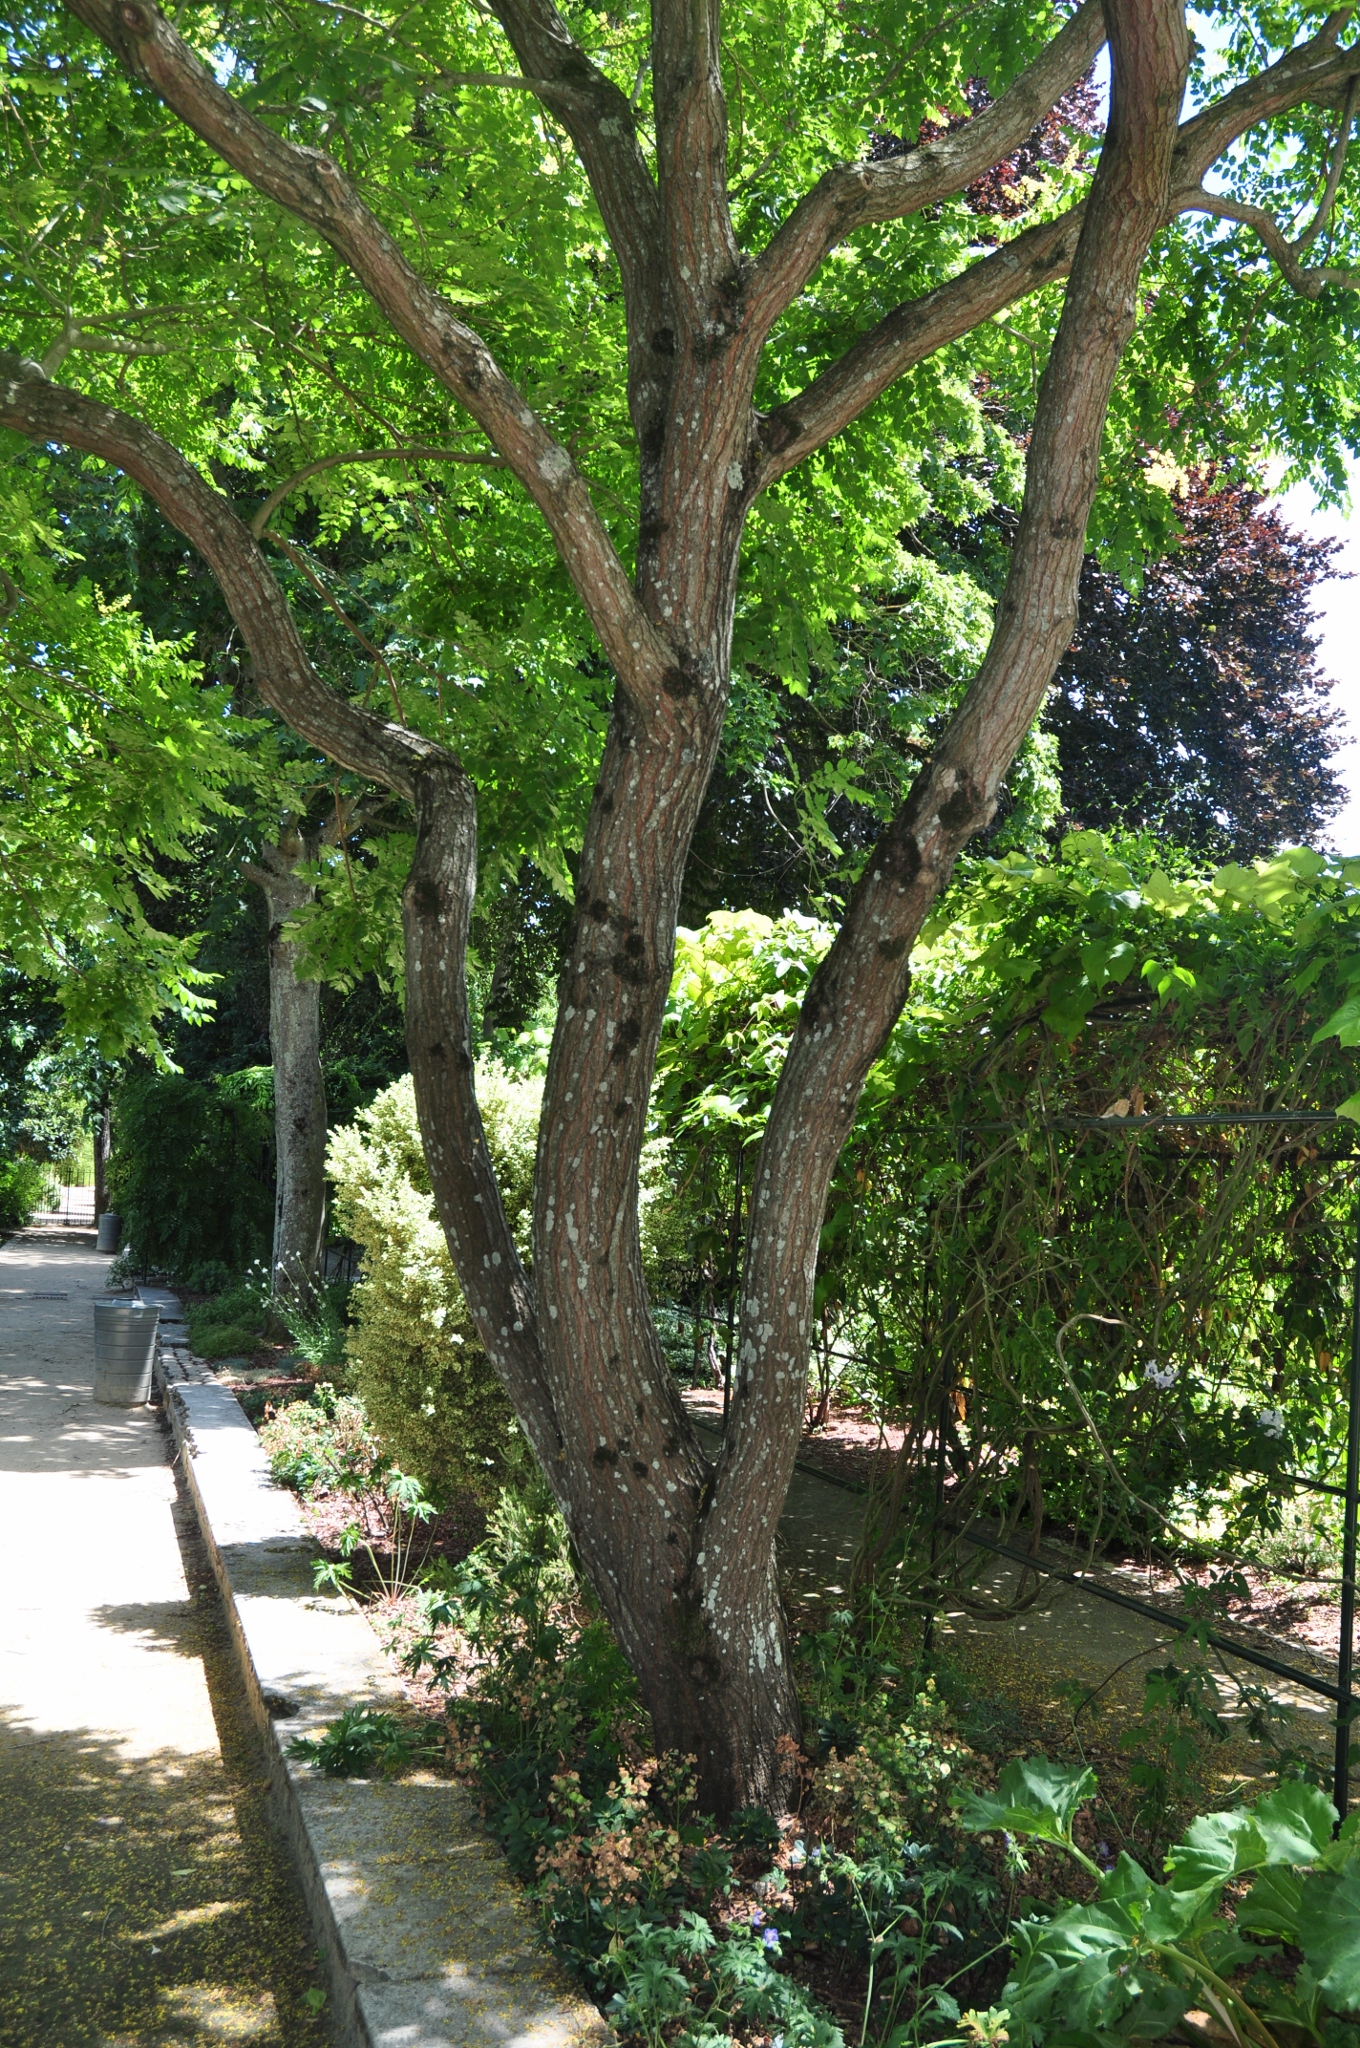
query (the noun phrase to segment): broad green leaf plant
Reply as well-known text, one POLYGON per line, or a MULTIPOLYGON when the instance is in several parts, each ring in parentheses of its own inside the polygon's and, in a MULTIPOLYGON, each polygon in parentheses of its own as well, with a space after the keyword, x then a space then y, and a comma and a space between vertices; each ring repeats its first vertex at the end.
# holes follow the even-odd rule
POLYGON ((1095 2048, 1120 2041, 1168 2039, 1188 2012, 1206 2016, 1235 2048, 1280 2048, 1297 2043, 1338 2044, 1352 2037, 1337 2016, 1360 2012, 1360 1814, 1336 1832, 1337 1811, 1318 1789, 1289 1779, 1248 1805, 1198 1817, 1167 1856, 1165 1880, 1152 1878, 1126 1851, 1104 1867, 1075 1840, 1074 1823, 1097 1789, 1094 1773, 1037 1759, 1008 1763, 993 1793, 967 1792, 957 1812, 965 1830, 1007 1836, 1014 1855, 1028 1842, 1056 1846, 1085 1876, 1094 1896, 1018 1923, 1012 1930, 1012 1971, 1000 1996, 1013 2048, 1095 2048), (1302 1959, 1283 1968, 1291 1951, 1302 1959))

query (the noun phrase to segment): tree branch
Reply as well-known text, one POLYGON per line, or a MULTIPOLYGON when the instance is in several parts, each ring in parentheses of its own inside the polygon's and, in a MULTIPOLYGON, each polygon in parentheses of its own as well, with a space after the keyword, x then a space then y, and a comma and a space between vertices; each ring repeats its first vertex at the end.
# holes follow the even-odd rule
POLYGON ((1112 117, 1086 208, 1060 322, 1042 381, 1027 461, 1026 491, 994 632, 982 667, 902 808, 875 848, 834 943, 809 989, 777 1088, 753 1180, 733 1415, 706 1536, 713 1600, 721 1602, 726 1532, 743 1519, 776 1513, 791 1471, 806 1378, 815 1261, 792 1271, 787 1247, 816 1245, 832 1171, 852 1125, 863 1083, 906 998, 912 945, 966 838, 991 814, 1002 777, 1038 707, 1074 625, 1077 586, 1110 392, 1136 314, 1138 278, 1153 236, 1167 215, 1177 119, 1190 53, 1182 0, 1105 0, 1113 55, 1112 117))
POLYGON ((476 881, 477 839, 475 789, 459 767, 446 759, 429 763, 415 778, 416 849, 403 897, 406 986, 406 1034, 424 1151, 439 1217, 484 1348, 529 1436, 532 1448, 550 1482, 558 1481, 561 1442, 537 1340, 533 1292, 508 1226, 476 1099, 471 1028, 466 989, 466 949, 476 881))
POLYGON ((1341 51, 1337 47, 1338 36, 1351 10, 1329 15, 1317 35, 1291 49, 1266 70, 1246 80, 1182 124, 1175 154, 1173 191, 1198 185, 1208 170, 1237 137, 1257 122, 1304 102, 1343 107, 1351 77, 1360 69, 1360 50, 1341 51))
POLYGON ((385 657, 372 641, 355 625, 298 548, 279 535, 268 536, 323 600, 326 605, 384 674, 399 722, 404 726, 404 711, 395 677, 385 657))
MULTIPOLYGON (((1173 158, 1174 187, 1165 221, 1182 212, 1202 211, 1250 225, 1258 232, 1294 288, 1314 299, 1326 284, 1360 287, 1360 275, 1333 267, 1307 269, 1297 260, 1330 214, 1344 167, 1346 138, 1360 97, 1360 50, 1337 51, 1334 26, 1328 24, 1320 34, 1180 127, 1173 158), (1305 102, 1328 104, 1334 99, 1342 103, 1342 121, 1323 204, 1307 233, 1292 245, 1267 211, 1204 190, 1198 181, 1234 139, 1258 121, 1305 102)), ((850 424, 896 378, 936 350, 1036 290, 1067 275, 1085 213, 1085 201, 1053 221, 1031 228, 932 292, 896 308, 797 395, 772 412, 761 425, 758 442, 762 454, 750 483, 753 497, 850 424)))
POLYGON ((1298 262, 1297 245, 1289 242, 1274 217, 1264 208, 1231 200, 1228 196, 1211 193, 1202 189, 1181 197, 1181 211, 1196 211, 1251 227, 1259 237, 1292 288, 1303 297, 1316 300, 1324 287, 1330 284, 1360 289, 1360 274, 1332 266, 1308 267, 1298 262))
POLYGON ((1295 241, 1293 246, 1296 255, 1302 255, 1318 237, 1329 220, 1336 198, 1345 164, 1352 131, 1357 93, 1360 88, 1360 72, 1349 80, 1326 185, 1313 222, 1295 241))
POLYGON ((1087 73, 1106 37, 1101 0, 1087 1, 999 99, 956 132, 904 155, 877 163, 845 164, 827 172, 776 233, 756 264, 748 293, 748 316, 763 334, 803 289, 831 249, 862 225, 905 217, 957 194, 1018 148, 1053 105, 1087 73))
MULTIPOLYGON (((1334 79, 1343 90, 1341 115, 1324 192, 1311 224, 1292 243, 1269 210, 1194 186, 1178 191, 1174 202, 1180 211, 1197 211, 1253 228, 1291 286, 1299 295, 1315 300, 1327 284, 1360 288, 1360 274, 1332 266, 1309 267, 1300 260, 1324 229, 1331 216, 1346 163, 1360 87, 1360 50, 1332 54, 1335 41, 1332 18, 1312 44, 1304 46, 1310 74, 1308 89, 1298 96, 1313 99, 1324 98, 1334 79), (1331 63, 1319 73, 1317 65, 1331 55, 1331 63), (1356 68, 1344 71, 1347 62, 1356 68)), ((1262 79, 1271 79, 1274 72, 1302 68, 1292 62, 1301 52, 1293 52, 1262 79)))
POLYGON ((1078 241, 1084 210, 1080 205, 1057 219, 1030 229, 944 285, 895 309, 807 386, 804 391, 769 414, 760 427, 758 445, 761 451, 750 482, 753 497, 846 427, 906 370, 1030 293, 1067 275, 1078 241))
POLYGON ((276 488, 252 517, 249 530, 257 540, 261 538, 272 514, 292 491, 313 476, 342 465, 394 460, 449 462, 504 469, 509 466, 504 457, 475 451, 452 451, 419 446, 394 447, 338 453, 319 458, 305 465, 276 488))
POLYGON ((230 166, 296 218, 306 222, 336 250, 415 354, 459 400, 503 455, 545 519, 587 614, 622 687, 644 710, 677 675, 676 657, 666 638, 648 619, 571 456, 526 402, 479 335, 459 320, 445 297, 429 288, 333 161, 321 151, 292 145, 225 93, 152 0, 68 0, 69 10, 113 50, 133 77, 149 87, 230 166))
POLYGON ((525 69, 535 92, 566 129, 584 168, 619 265, 625 300, 629 346, 630 407, 637 430, 656 402, 653 388, 665 366, 653 348, 653 337, 666 323, 664 282, 661 267, 661 202, 637 135, 635 110, 628 96, 589 59, 550 0, 493 0, 494 12, 525 69))
POLYGON ((744 266, 730 218, 727 189, 727 114, 721 76, 721 0, 652 0, 652 75, 663 236, 669 287, 687 331, 705 339, 735 323, 718 312, 721 301, 735 299, 744 266))
POLYGON ((45 376, 52 377, 73 349, 116 354, 129 357, 160 356, 172 352, 172 344, 161 342, 145 342, 118 335, 103 336, 91 332, 69 318, 42 356, 40 366, 45 376))
POLYGON ((115 465, 144 488, 168 520, 190 541, 208 564, 251 653, 260 692, 291 728, 339 764, 412 798, 416 769, 430 759, 452 759, 432 742, 350 703, 320 678, 304 649, 286 600, 256 540, 226 502, 172 446, 137 419, 46 380, 37 366, 0 352, 0 424, 39 442, 57 442, 91 453, 115 465))

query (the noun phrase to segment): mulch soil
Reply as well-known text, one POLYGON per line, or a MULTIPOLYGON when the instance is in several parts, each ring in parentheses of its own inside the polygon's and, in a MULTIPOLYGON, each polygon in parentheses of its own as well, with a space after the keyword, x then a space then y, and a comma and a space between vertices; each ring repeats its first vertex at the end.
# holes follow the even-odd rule
MULTIPOLYGON (((825 1425, 805 1430, 799 1446, 799 1463, 823 1475, 847 1484, 868 1488, 877 1476, 885 1476, 900 1448, 905 1434, 901 1427, 882 1427, 862 1409, 847 1407, 832 1409, 825 1425)), ((720 1389, 692 1388, 684 1390, 685 1405, 701 1420, 715 1424, 721 1423, 722 1399, 720 1389)))

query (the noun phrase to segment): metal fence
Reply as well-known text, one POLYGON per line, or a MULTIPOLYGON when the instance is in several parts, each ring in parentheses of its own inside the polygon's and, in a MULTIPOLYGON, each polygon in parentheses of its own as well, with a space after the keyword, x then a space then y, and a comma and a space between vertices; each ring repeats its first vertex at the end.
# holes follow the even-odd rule
POLYGON ((77 1176, 79 1169, 75 1161, 52 1162, 48 1168, 48 1180, 39 1209, 35 1211, 32 1220, 37 1225, 77 1227, 87 1229, 95 1228, 96 1221, 94 1185, 77 1176))

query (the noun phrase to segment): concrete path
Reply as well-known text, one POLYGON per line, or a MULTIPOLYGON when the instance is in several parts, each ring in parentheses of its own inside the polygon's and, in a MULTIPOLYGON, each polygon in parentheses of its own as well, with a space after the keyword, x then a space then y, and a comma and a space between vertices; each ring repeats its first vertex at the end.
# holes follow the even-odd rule
MULTIPOLYGON (((1173 1663, 1184 1669, 1201 1661, 1199 1649, 1181 1632, 1050 1578, 1032 1608, 1014 1617, 988 1618, 951 1603, 939 1619, 937 1641, 984 1688, 1010 1698, 1032 1714, 1065 1722, 1071 1685, 1079 1685, 1090 1696, 1079 1723, 1088 1737, 1119 1733, 1143 1717, 1146 1673, 1173 1663)), ((1306 1748, 1324 1765, 1330 1761, 1335 1739, 1335 1706, 1322 1695, 1211 1646, 1203 1660, 1218 1685, 1221 1717, 1234 1731, 1232 1740, 1216 1753, 1219 1776, 1256 1776, 1268 1767, 1268 1755, 1246 1736, 1250 1696, 1267 1697, 1280 1714, 1273 1735, 1282 1746, 1306 1748), (1238 1687, 1250 1689, 1245 1703, 1238 1687)), ((983 1566, 976 1588, 979 1596, 1007 1604, 1034 1591, 1035 1578, 1008 1560, 994 1560, 983 1566)), ((1253 1644, 1265 1654, 1335 1681, 1335 1669, 1304 1647, 1259 1633, 1253 1644)), ((1120 1574, 1133 1597, 1144 1596, 1136 1574, 1120 1574)))
POLYGON ((92 1233, 35 1229, 0 1249, 0 1493, 6 1552, 0 1583, 0 2044, 7 2048, 199 2048, 246 2041, 262 2048, 325 2048, 330 2022, 310 2009, 320 1997, 313 1936, 285 1853, 268 1828, 262 1760, 235 1693, 220 1608, 158 1411, 103 1408, 92 1400, 92 1301, 103 1291, 109 1259, 94 1252, 92 1233))

